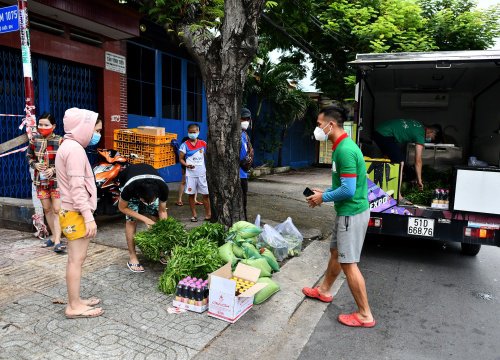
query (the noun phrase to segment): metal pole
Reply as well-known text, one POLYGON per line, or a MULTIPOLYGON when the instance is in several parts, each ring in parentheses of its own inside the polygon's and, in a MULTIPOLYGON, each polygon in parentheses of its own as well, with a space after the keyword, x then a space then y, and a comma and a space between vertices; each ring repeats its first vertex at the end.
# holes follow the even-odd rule
MULTIPOLYGON (((36 131, 36 115, 34 97, 34 88, 32 72, 32 68, 30 44, 29 22, 28 15, 27 0, 18 0, 19 20, 19 25, 21 44, 22 59, 25 91, 25 109, 26 117, 20 127, 26 126, 26 132, 30 140, 32 136, 36 131)), ((35 211, 33 218, 33 224, 37 231, 35 235, 41 238, 47 236, 47 231, 44 222, 44 217, 43 208, 41 202, 37 197, 35 186, 32 184, 32 199, 35 211)), ((33 170, 30 170, 31 176, 33 180, 33 170)))
POLYGON ((29 21, 28 17, 27 0, 18 0, 19 18, 19 22, 21 45, 22 59, 25 90, 25 104, 26 118, 22 125, 26 125, 26 131, 30 140, 31 138, 32 132, 36 132, 36 116, 34 98, 34 89, 32 73, 31 52, 30 45, 29 21))

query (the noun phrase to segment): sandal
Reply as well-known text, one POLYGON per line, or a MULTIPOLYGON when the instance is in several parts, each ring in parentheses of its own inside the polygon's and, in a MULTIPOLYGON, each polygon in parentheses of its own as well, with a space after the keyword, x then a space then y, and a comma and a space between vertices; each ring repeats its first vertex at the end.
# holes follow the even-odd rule
POLYGON ((357 314, 358 313, 352 313, 350 314, 340 314, 338 317, 338 321, 342 324, 351 327, 356 327, 371 328, 375 326, 376 325, 376 321, 374 320, 370 322, 362 322, 359 318, 357 314))
POLYGON ((198 222, 198 218, 194 216, 192 217, 191 217, 190 221, 193 222, 198 222))
POLYGON ((134 264, 134 263, 127 262, 127 267, 128 265, 129 270, 135 273, 141 273, 145 272, 145 271, 142 265, 139 263, 134 264), (133 269, 133 268, 137 268, 139 267, 143 268, 138 270, 137 269, 133 269))
POLYGON ((184 205, 182 201, 179 201, 175 203, 177 204, 175 205, 179 206, 183 206, 184 205))
POLYGON ((58 253, 62 253, 66 248, 67 247, 63 244, 61 243, 57 243, 59 244, 56 244, 54 248, 54 252, 58 253))
POLYGON ((197 201, 196 200, 195 205, 204 205, 204 203, 199 201, 197 201))
POLYGON ((51 247, 55 245, 55 244, 51 239, 47 239, 42 245, 41 247, 44 248, 51 247))
POLYGON ((304 295, 310 298, 314 298, 326 303, 329 303, 333 301, 333 295, 327 296, 320 293, 319 294, 319 289, 318 287, 314 288, 303 287, 302 291, 304 295))
POLYGON ((79 314, 71 315, 65 314, 66 318, 69 319, 88 318, 92 318, 101 316, 104 312, 105 311, 101 308, 96 308, 92 307, 88 309, 79 314), (94 312, 90 313, 88 313, 92 311, 94 312))

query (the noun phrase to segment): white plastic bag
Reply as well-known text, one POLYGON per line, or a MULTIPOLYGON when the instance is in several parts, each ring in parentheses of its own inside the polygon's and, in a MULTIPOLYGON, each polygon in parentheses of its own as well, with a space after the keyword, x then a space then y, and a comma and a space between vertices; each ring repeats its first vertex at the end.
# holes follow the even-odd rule
POLYGON ((256 217, 255 224, 254 222, 255 226, 256 226, 260 228, 261 226, 261 216, 259 213, 256 217))
POLYGON ((276 230, 282 235, 284 239, 287 243, 288 251, 288 256, 296 256, 300 255, 302 247, 303 239, 302 235, 293 223, 292 219, 289 216, 286 221, 276 226, 276 230))
POLYGON ((267 224, 264 224, 263 231, 260 235, 260 239, 266 244, 264 245, 269 245, 272 249, 272 251, 278 261, 284 260, 288 255, 288 244, 285 239, 281 236, 279 232, 272 227, 267 224))

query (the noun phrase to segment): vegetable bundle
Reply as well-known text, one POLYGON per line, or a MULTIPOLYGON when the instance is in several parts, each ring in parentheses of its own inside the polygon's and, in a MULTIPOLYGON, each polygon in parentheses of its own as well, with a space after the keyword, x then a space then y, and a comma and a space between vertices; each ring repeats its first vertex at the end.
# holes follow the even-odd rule
POLYGON ((175 246, 172 251, 170 259, 164 272, 160 277, 158 285, 159 290, 167 294, 171 294, 175 292, 177 283, 184 277, 189 276, 200 278, 206 278, 208 274, 216 270, 225 263, 219 255, 217 244, 207 239, 197 239, 194 243, 190 243, 186 246, 175 246))
POLYGON ((157 222, 147 230, 139 232, 135 235, 134 239, 142 254, 148 259, 154 261, 160 261, 160 260, 168 257, 172 249, 177 245, 183 246, 187 244, 188 240, 187 234, 182 224, 178 221, 172 218, 160 220, 157 222))

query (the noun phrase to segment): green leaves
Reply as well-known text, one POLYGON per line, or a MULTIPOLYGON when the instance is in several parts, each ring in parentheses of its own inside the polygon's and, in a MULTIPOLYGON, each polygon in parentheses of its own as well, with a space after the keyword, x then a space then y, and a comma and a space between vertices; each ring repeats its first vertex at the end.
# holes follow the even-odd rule
POLYGON ((217 223, 206 223, 202 225, 192 229, 188 235, 188 242, 193 243, 200 239, 206 239, 211 242, 219 246, 224 244, 227 233, 225 226, 221 224, 217 223))
POLYGON ((159 261, 162 259, 167 258, 174 246, 187 244, 187 235, 183 225, 176 220, 170 217, 169 219, 160 220, 156 223, 148 230, 137 233, 134 238, 136 244, 146 258, 152 261, 159 261))
POLYGON ((177 283, 184 277, 189 276, 206 279, 209 274, 224 265, 224 261, 219 257, 217 244, 207 239, 198 239, 193 243, 186 246, 175 246, 171 254, 170 259, 164 272, 160 277, 158 285, 159 290, 167 294, 171 294, 175 291, 177 283))

